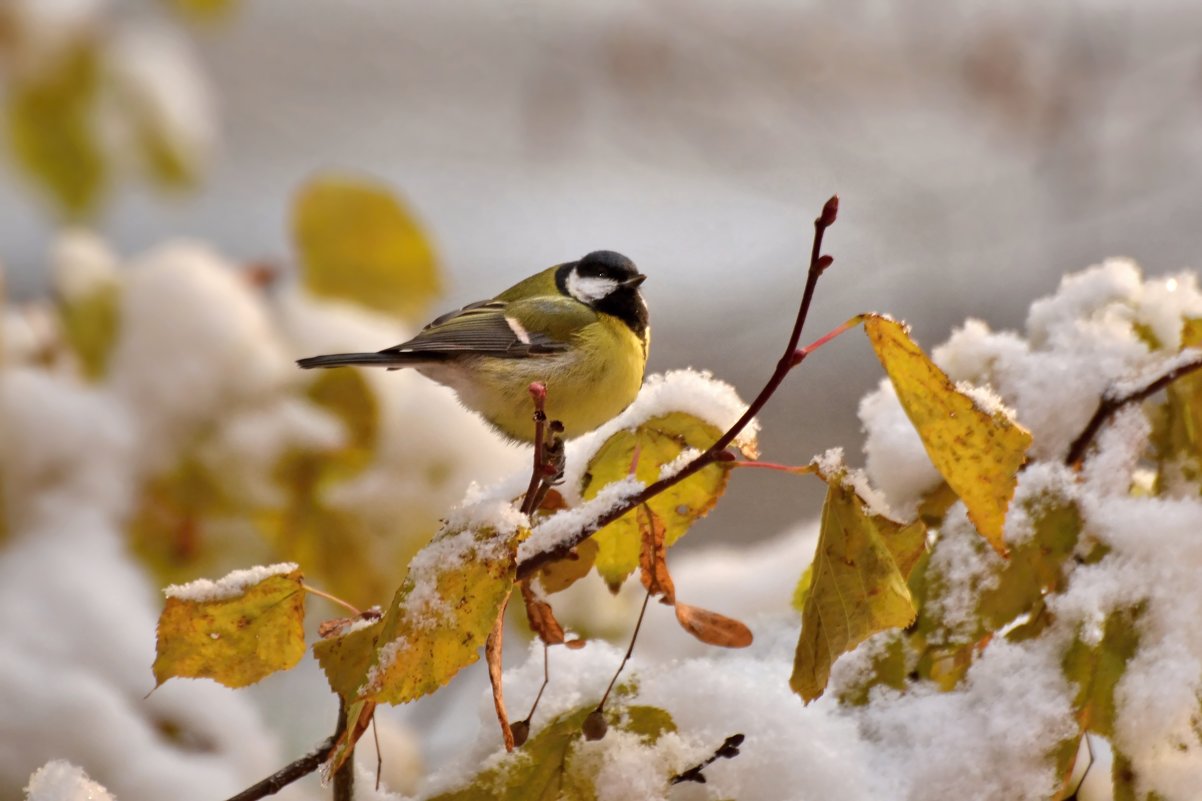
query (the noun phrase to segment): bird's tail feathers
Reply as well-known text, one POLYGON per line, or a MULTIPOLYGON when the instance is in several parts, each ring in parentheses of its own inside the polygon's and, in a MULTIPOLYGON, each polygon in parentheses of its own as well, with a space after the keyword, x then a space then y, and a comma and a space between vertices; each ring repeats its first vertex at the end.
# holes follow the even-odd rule
POLYGON ((406 367, 415 365, 428 360, 416 354, 401 352, 380 352, 378 353, 354 353, 322 355, 300 359, 296 363, 303 369, 336 367, 343 366, 372 366, 392 368, 406 367))

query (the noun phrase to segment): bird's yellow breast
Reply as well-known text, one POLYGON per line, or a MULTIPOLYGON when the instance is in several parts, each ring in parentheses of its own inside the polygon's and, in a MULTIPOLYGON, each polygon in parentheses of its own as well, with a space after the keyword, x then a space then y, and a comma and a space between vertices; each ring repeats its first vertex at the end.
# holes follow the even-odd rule
POLYGON ((436 369, 418 368, 430 377, 453 386, 465 406, 476 410, 503 434, 516 440, 531 442, 534 433, 533 404, 528 388, 532 382, 541 381, 547 386, 546 412, 549 420, 558 420, 564 424, 566 438, 573 438, 596 428, 613 418, 633 402, 642 384, 649 342, 649 330, 642 339, 619 319, 601 313, 595 323, 573 335, 573 346, 562 352, 519 359, 479 356, 462 365, 474 376, 465 382, 436 369))

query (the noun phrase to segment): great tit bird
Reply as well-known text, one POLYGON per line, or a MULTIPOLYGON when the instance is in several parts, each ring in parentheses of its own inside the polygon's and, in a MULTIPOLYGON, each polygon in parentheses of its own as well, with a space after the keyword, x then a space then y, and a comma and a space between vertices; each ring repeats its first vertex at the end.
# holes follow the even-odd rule
POLYGON ((613 251, 595 251, 576 261, 558 265, 531 276, 489 300, 477 302, 436 318, 411 340, 378 352, 324 355, 298 360, 300 368, 360 365, 396 368, 408 367, 455 390, 461 403, 479 414, 503 435, 520 442, 534 441, 533 407, 528 388, 533 381, 543 382, 547 388, 546 411, 548 418, 563 423, 565 437, 571 438, 593 430, 621 412, 634 400, 642 384, 650 337, 648 310, 639 288, 645 279, 631 260, 613 251))

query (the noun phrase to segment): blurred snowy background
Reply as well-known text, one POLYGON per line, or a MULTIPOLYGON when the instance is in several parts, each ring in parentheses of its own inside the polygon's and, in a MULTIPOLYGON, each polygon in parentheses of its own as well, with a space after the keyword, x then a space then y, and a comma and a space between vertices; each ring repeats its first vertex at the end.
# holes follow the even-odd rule
MULTIPOLYGON (((1113 255, 1131 255, 1155 274, 1195 263, 1196 223, 1202 195, 1202 10, 1181 2, 907 3, 760 0, 738 4, 645 0, 599 3, 387 3, 375 1, 244 0, 218 21, 199 27, 168 26, 162 3, 36 2, 46 13, 93 6, 104 25, 171 33, 213 101, 174 98, 200 140, 212 139, 199 191, 165 197, 138 184, 119 183, 97 225, 121 253, 133 254, 173 235, 198 236, 235 260, 291 261, 286 209, 299 182, 318 169, 347 168, 381 178, 406 197, 433 237, 450 282, 445 308, 484 296, 537 269, 604 246, 628 253, 652 278, 645 287, 656 325, 651 370, 690 365, 709 368, 750 396, 770 369, 794 308, 812 219, 827 195, 840 193, 845 211, 829 242, 839 266, 824 280, 810 330, 813 337, 861 310, 885 310, 914 324, 919 342, 939 342, 954 322, 975 315, 999 327, 1017 325, 1029 300, 1054 288, 1058 275, 1113 255)), ((864 343, 850 337, 813 359, 765 414, 765 458, 796 463, 832 445, 857 447, 856 400, 880 375, 864 343)), ((11 294, 26 297, 44 290, 55 219, 8 163, 0 164, 0 239, 11 294)), ((819 483, 757 475, 740 481, 698 538, 762 538, 815 511, 819 483)))
MULTIPOLYGON (((1152 275, 1197 265, 1202 177, 1202 9, 1182 2, 925 2, 616 0, 608 3, 258 0, 6 0, 0 3, 0 51, 8 92, 39 60, 81 31, 101 44, 120 101, 140 114, 141 128, 110 107, 97 127, 110 148, 152 133, 175 148, 164 172, 195 174, 196 188, 163 193, 118 163, 89 223, 112 253, 90 240, 58 241, 64 217, 4 150, 0 163, 0 256, 9 301, 38 301, 50 293, 53 263, 94 276, 130 261, 126 304, 150 311, 142 342, 261 329, 269 312, 274 338, 216 388, 159 419, 133 421, 167 431, 164 448, 176 447, 212 416, 233 409, 220 445, 257 428, 256 412, 310 444, 329 434, 285 398, 289 358, 332 343, 369 349, 399 342, 400 333, 376 322, 339 320, 287 290, 268 313, 216 275, 230 265, 295 266, 289 216, 296 189, 313 173, 332 168, 373 176, 404 197, 434 243, 449 287, 436 308, 451 308, 492 293, 536 270, 601 247, 624 251, 652 277, 645 286, 653 317, 652 371, 690 365, 708 369, 750 398, 771 370, 796 308, 813 218, 829 194, 842 196, 842 213, 827 242, 837 266, 823 278, 807 339, 864 310, 879 310, 907 320, 928 349, 968 316, 1000 328, 1020 326, 1030 301, 1054 290, 1061 275, 1114 255, 1132 255, 1152 275), (187 317, 197 296, 231 307, 227 321, 187 317), (179 248, 140 255, 180 236, 202 241, 225 260, 179 248), (185 22, 177 7, 229 6, 217 19, 185 22)), ((114 533, 137 500, 132 489, 93 486, 153 475, 154 463, 102 398, 77 398, 43 382, 9 381, 8 425, 26 430, 23 454, 55 477, 72 466, 89 475, 42 498, 61 510, 16 508, 7 481, 9 529, 43 514, 29 530, 58 532, 81 491, 103 498, 104 519, 74 522, 114 533), (94 464, 85 466, 72 440, 43 445, 37 436, 74 422, 94 464)), ((855 462, 861 435, 855 405, 882 375, 863 338, 852 334, 824 348, 792 377, 762 417, 764 458, 793 464, 840 444, 855 462)), ((228 720, 248 714, 225 689, 187 685, 203 699, 177 703, 172 685, 152 695, 161 735, 178 737, 178 712, 196 753, 245 754, 219 781, 211 764, 191 767, 221 788, 282 764, 249 717, 230 742, 228 720)), ((758 470, 735 478, 725 500, 682 544, 746 543, 770 536, 818 513, 822 484, 758 470)), ((110 563, 115 579, 138 586, 135 601, 92 612, 131 619, 140 633, 97 670, 132 703, 150 687, 146 643, 155 579, 128 577, 129 565, 108 551, 89 555, 78 583, 110 563)), ((136 350, 118 349, 108 391, 132 404, 182 391, 175 377, 138 374, 136 350)), ((291 725, 281 752, 293 756, 328 729, 328 721, 289 705, 295 689, 280 683, 257 691, 291 725)), ((507 469, 514 457, 472 428, 453 447, 459 462, 451 484, 507 469)), ((73 628, 43 647, 48 661, 6 662, 55 627, 26 626, 0 667, 35 677, 81 647, 73 628)), ((447 399, 422 390, 419 378, 390 376, 371 385, 399 416, 447 399)), ((57 553, 81 553, 76 542, 46 539, 9 558, 6 577, 32 576, 57 553)), ((75 736, 99 763, 123 761, 92 729, 75 736)), ((418 726, 440 720, 448 703, 475 704, 475 694, 415 712, 418 726)), ((430 517, 459 490, 449 485, 426 500, 430 517)), ((10 785, 37 765, 0 762, 10 785)), ((163 774, 126 787, 153 787, 182 768, 154 762, 163 774)), ((236 347, 217 341, 209 356, 237 360, 236 347)), ((27 736, 26 719, 14 719, 3 738, 27 736)), ((5 609, 30 599, 11 582, 5 609)), ((50 716, 42 729, 48 743, 63 737, 50 716)), ((88 608, 88 593, 81 591, 64 608, 88 608)), ((30 711, 53 701, 24 694, 30 711)), ((396 445, 392 468, 410 457, 396 445)), ((443 749, 459 735, 446 728, 443 749)))

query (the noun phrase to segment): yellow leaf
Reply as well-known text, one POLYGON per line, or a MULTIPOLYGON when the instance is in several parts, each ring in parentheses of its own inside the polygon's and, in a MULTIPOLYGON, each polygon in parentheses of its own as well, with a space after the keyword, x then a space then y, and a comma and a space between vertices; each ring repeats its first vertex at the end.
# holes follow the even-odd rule
POLYGON ((163 583, 177 583, 191 580, 199 575, 221 573, 238 565, 275 559, 254 535, 254 527, 240 518, 246 512, 210 470, 197 459, 189 455, 172 469, 150 479, 142 486, 137 509, 127 525, 132 549, 163 583))
POLYGON ((90 42, 80 42, 40 70, 21 75, 9 88, 7 103, 8 133, 18 164, 46 188, 70 216, 85 216, 93 210, 105 182, 106 171, 94 125, 93 114, 98 85, 97 48, 90 42))
POLYGON ((382 620, 377 620, 369 624, 352 627, 344 633, 320 640, 313 645, 313 652, 332 690, 343 698, 354 698, 374 658, 382 620))
POLYGON ((199 177, 200 165, 198 154, 189 150, 189 144, 172 137, 173 133, 165 128, 158 119, 158 115, 147 109, 131 109, 140 156, 148 173, 160 186, 172 189, 186 189, 195 185, 199 177))
POLYGON ((842 704, 861 706, 868 704, 872 688, 885 686, 898 690, 905 688, 909 671, 907 663, 907 644, 902 632, 893 632, 872 656, 871 663, 871 671, 866 671, 855 677, 850 683, 844 684, 839 688, 838 700, 842 704))
POLYGON ((354 302, 377 310, 397 314, 414 322, 423 321, 429 303, 442 287, 434 253, 422 230, 405 207, 385 187, 368 181, 339 177, 322 177, 312 180, 300 190, 293 209, 293 230, 300 256, 303 283, 315 295, 354 302))
POLYGON ((438 689, 463 668, 475 661, 515 580, 517 544, 526 533, 524 529, 502 536, 487 528, 444 531, 411 561, 409 573, 380 622, 349 635, 355 638, 334 646, 335 639, 315 650, 332 686, 350 702, 362 700, 396 704, 407 702, 438 689))
POLYGON ((81 297, 60 299, 59 314, 65 339, 77 356, 84 376, 94 381, 104 377, 113 345, 117 337, 119 325, 119 291, 117 286, 108 283, 81 297))
POLYGON ((547 564, 540 568, 537 574, 544 591, 549 594, 560 592, 588 574, 594 565, 598 549, 596 542, 591 538, 581 543, 566 557, 547 564))
POLYGON ((345 724, 326 761, 321 767, 321 775, 323 782, 329 782, 353 754, 354 746, 372 722, 377 705, 373 700, 358 700, 345 704, 345 724))
MULTIPOLYGON (((627 478, 634 464, 636 477, 647 485, 659 479, 661 467, 671 462, 686 448, 703 450, 714 443, 722 432, 714 426, 684 412, 673 412, 649 420, 634 429, 617 432, 604 443, 591 460, 584 478, 581 491, 585 500, 593 499, 607 484, 627 478)), ((719 463, 707 467, 650 500, 648 506, 665 526, 665 543, 669 547, 682 536, 695 521, 708 514, 725 490, 730 471, 719 463)), ((612 589, 616 589, 638 565, 642 536, 636 509, 594 534, 598 549, 595 567, 612 589)))
POLYGON ((957 389, 943 372, 927 358, 910 338, 902 324, 877 316, 868 316, 863 324, 878 357, 893 383, 902 406, 916 429, 933 464, 966 507, 970 518, 978 530, 997 551, 1004 554, 1003 527, 1006 512, 1017 482, 1017 473, 1032 439, 1030 433, 1000 412, 990 413, 979 408, 970 397, 957 389))
POLYGON ((300 571, 294 565, 284 564, 276 571, 237 571, 218 583, 203 580, 186 585, 166 588, 167 600, 158 622, 156 657, 153 668, 157 683, 161 684, 171 677, 210 678, 229 687, 248 686, 274 672, 291 668, 299 661, 305 650, 303 622, 304 600, 300 571))
POLYGON ((825 689, 833 662, 872 634, 893 627, 907 627, 917 614, 905 579, 921 554, 925 529, 918 521, 905 526, 870 515, 853 489, 844 482, 842 473, 824 477, 828 482, 828 492, 823 509, 819 539, 813 563, 811 584, 802 613, 802 625, 790 685, 808 702, 820 696, 825 689))
MULTIPOLYGON (((498 764, 479 773, 468 786, 438 796, 430 801, 593 801, 597 796, 595 783, 604 761, 579 754, 584 741, 581 732, 585 719, 596 709, 593 704, 557 716, 524 744, 516 754, 510 755, 498 764)), ((676 731, 676 727, 669 714, 661 709, 647 705, 606 710, 606 721, 610 728, 638 734, 646 747, 652 746, 663 734, 676 731)), ((664 782, 669 778, 665 770, 664 782)))
MULTIPOLYGON (((882 515, 872 514, 868 516, 881 535, 885 546, 890 552, 902 576, 908 579, 917 563, 926 552, 926 522, 920 518, 906 524, 899 523, 882 515)), ((812 562, 803 573, 794 591, 792 602, 793 609, 803 613, 810 592, 813 579, 814 566, 812 562)), ((818 471, 818 475, 828 481, 833 480, 818 471)))

